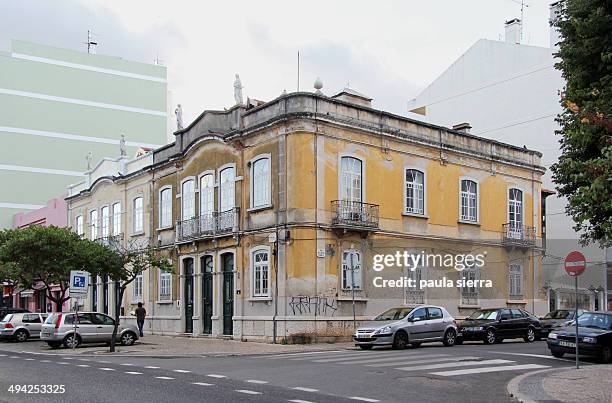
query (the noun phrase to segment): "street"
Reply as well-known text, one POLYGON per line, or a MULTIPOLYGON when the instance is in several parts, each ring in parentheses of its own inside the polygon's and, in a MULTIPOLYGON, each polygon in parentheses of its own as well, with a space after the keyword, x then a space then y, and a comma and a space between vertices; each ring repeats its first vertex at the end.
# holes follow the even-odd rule
POLYGON ((452 397, 459 401, 513 401, 506 391, 507 384, 513 377, 527 372, 575 365, 572 357, 557 359, 549 355, 545 342, 525 343, 517 340, 495 345, 473 343, 447 348, 437 344, 404 350, 379 349, 364 351, 351 348, 316 352, 230 356, 195 356, 187 358, 159 357, 132 357, 105 355, 100 357, 55 355, 50 349, 48 353, 33 352, 31 347, 39 342, 0 344, 0 358, 4 364, 0 367, 0 401, 132 401, 136 402, 191 401, 286 401, 339 402, 344 401, 389 402, 408 401, 435 402, 452 397), (11 385, 65 385, 65 394, 33 394, 8 392, 11 385))

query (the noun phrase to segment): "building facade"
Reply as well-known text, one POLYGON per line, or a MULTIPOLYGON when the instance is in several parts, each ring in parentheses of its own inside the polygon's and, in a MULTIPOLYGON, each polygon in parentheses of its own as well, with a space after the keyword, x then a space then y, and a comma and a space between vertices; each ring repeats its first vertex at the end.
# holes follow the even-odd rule
MULTIPOLYGON (((292 93, 254 107, 236 106, 226 111, 205 111, 188 127, 175 133, 176 142, 157 149, 120 176, 95 170, 87 182, 68 190, 69 221, 79 233, 94 239, 122 234, 125 243, 139 238, 156 246, 174 262, 174 273, 147 272, 131 286, 123 301, 124 313, 133 310, 137 301, 143 301, 149 314, 146 330, 158 333, 225 336, 241 339, 308 338, 350 334, 355 321, 364 320, 392 306, 425 302, 443 305, 456 317, 466 316, 478 307, 515 306, 542 313, 546 308, 546 295, 541 292, 540 225, 541 153, 372 109, 369 98, 348 89, 332 97, 309 93, 292 93), (485 264, 450 268, 435 260, 409 270, 405 265, 390 265, 382 271, 373 270, 377 255, 406 251, 412 254, 449 255, 483 254, 485 264), (417 281, 411 286, 378 287, 383 280, 398 280, 404 277, 417 281), (118 202, 122 218, 115 232, 113 210, 118 202), (475 287, 477 280, 490 281, 491 287, 475 287), (438 285, 427 287, 418 280, 428 280, 438 285), (437 286, 447 280, 454 282, 451 287, 437 286)), ((101 310, 101 298, 112 299, 112 285, 100 280, 88 307, 101 310)))
POLYGON ((68 185, 81 180, 89 151, 97 159, 109 155, 114 155, 122 135, 126 137, 126 150, 131 155, 141 146, 156 147, 166 143, 166 100, 167 88, 166 67, 130 61, 115 57, 85 53, 21 41, 13 40, 9 52, 0 52, 0 135, 0 184, 4 190, 0 196, 0 228, 10 228, 14 214, 38 209, 44 206, 46 201, 63 193, 68 185))

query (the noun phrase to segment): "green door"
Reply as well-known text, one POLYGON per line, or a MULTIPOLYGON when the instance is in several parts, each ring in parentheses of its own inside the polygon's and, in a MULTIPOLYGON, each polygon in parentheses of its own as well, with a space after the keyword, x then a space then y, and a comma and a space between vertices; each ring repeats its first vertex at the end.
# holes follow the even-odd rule
POLYGON ((185 278, 184 287, 184 303, 185 325, 185 333, 193 333, 193 294, 194 296, 193 287, 193 258, 188 258, 183 261, 184 267, 184 274, 185 278))
POLYGON ((211 334, 212 332, 213 294, 213 257, 209 255, 201 258, 201 266, 203 271, 202 280, 202 306, 203 328, 203 334, 211 334))
POLYGON ((226 253, 221 256, 223 272, 223 335, 233 335, 233 319, 234 286, 233 282, 234 276, 233 269, 234 271, 234 258, 232 253, 226 253))

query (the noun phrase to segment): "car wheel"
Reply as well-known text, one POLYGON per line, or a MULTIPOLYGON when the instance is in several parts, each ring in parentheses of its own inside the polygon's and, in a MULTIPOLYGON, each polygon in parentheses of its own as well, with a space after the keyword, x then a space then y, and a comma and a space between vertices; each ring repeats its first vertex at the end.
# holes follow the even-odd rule
POLYGON ((60 342, 47 342, 48 345, 53 349, 57 349, 63 344, 60 342))
POLYGON ((359 345, 359 347, 363 350, 370 350, 374 347, 371 345, 359 345))
POLYGON ((497 344, 501 344, 502 343, 504 339, 499 337, 496 337, 495 339, 495 343, 497 344))
POLYGON ((134 344, 136 339, 136 335, 129 331, 122 334, 120 339, 120 343, 124 346, 130 346, 134 344))
POLYGON ((562 358, 564 356, 564 352, 556 350, 551 350, 551 353, 553 357, 558 358, 562 358))
POLYGON ((422 343, 418 342, 413 342, 415 343, 411 343, 411 345, 413 348, 417 348, 421 346, 422 343))
POLYGON ((408 343, 408 336, 405 332, 401 331, 400 331, 395 334, 395 336, 393 342, 392 347, 396 349, 405 349, 408 343))
POLYGON ((21 329, 14 334, 14 337, 15 341, 20 342, 26 342, 29 337, 28 331, 21 329))
POLYGON ((67 336, 63 339, 63 344, 65 348, 77 348, 81 343, 81 338, 77 335, 71 334, 67 336))
POLYGON ((451 329, 450 329, 448 330, 447 330, 444 336, 443 341, 444 346, 449 347, 450 347, 454 346, 457 340, 455 331, 451 329))
POLYGON ((612 362, 612 347, 608 346, 604 346, 601 351, 600 361, 603 363, 608 363, 612 362))
POLYGON ((485 345, 486 344, 492 344, 495 342, 496 338, 495 333, 492 329, 488 329, 486 332, 484 340, 485 345))
POLYGON ((524 341, 528 343, 533 342, 535 339, 535 332, 533 328, 531 327, 530 326, 527 330, 527 332, 524 338, 524 341))

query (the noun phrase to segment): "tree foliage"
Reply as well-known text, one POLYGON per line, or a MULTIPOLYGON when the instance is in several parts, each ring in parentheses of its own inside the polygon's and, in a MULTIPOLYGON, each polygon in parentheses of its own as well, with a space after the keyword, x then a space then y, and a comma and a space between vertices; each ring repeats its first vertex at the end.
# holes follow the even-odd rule
POLYGON ((561 59, 555 66, 562 71, 566 85, 561 101, 563 110, 557 119, 561 127, 559 131, 562 154, 558 162, 552 166, 553 177, 560 195, 567 197, 569 203, 565 211, 575 220, 575 230, 581 233, 581 241, 584 245, 597 242, 602 246, 611 246, 612 234, 612 23, 612 2, 608 0, 563 0, 560 18, 555 25, 559 28, 562 38, 557 55, 561 59))

